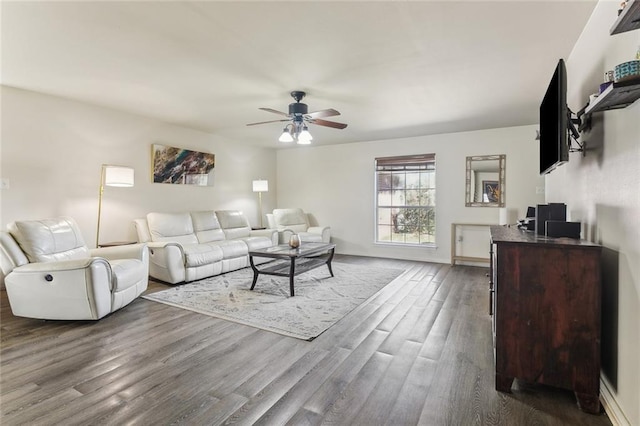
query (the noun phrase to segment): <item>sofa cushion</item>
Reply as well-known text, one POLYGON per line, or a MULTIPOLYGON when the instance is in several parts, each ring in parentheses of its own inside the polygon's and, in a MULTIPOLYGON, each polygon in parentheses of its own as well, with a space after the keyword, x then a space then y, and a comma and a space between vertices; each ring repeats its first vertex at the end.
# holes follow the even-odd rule
POLYGON ((249 251, 266 248, 273 246, 273 243, 271 239, 266 237, 248 237, 242 239, 248 247, 249 251))
POLYGON ((323 242, 322 235, 320 234, 311 233, 307 232, 299 232, 298 235, 300 238, 301 242, 323 242))
POLYGON ((248 237, 250 236, 251 228, 247 218, 242 212, 234 210, 221 210, 216 212, 221 227, 224 231, 226 239, 234 239, 248 237))
POLYGON ((228 240, 241 239, 247 238, 249 237, 251 233, 251 229, 249 228, 232 228, 228 229, 224 229, 225 238, 228 240))
POLYGON ((147 220, 153 242, 176 242, 182 244, 194 244, 198 243, 194 230, 190 213, 148 213, 147 220))
POLYGON ((234 210, 220 210, 216 211, 216 215, 223 229, 234 228, 239 228, 250 227, 250 226, 246 218, 242 212, 234 210))
POLYGON ((63 260, 83 259, 90 257, 89 251, 74 219, 66 217, 52 219, 25 221, 16 221, 8 226, 9 232, 26 255, 30 262, 45 262, 63 260))
POLYGON ((210 264, 223 260, 223 250, 218 246, 207 244, 190 244, 183 246, 185 257, 185 267, 195 267, 210 264))
POLYGON ((229 259, 244 256, 248 254, 248 249, 246 244, 241 240, 225 240, 219 241, 210 242, 203 245, 208 246, 217 247, 222 250, 223 259, 229 259))
POLYGON ((218 219, 213 211, 201 211, 197 212, 191 212, 191 216, 194 230, 199 243, 205 243, 213 241, 225 240, 225 234, 221 228, 218 219))
POLYGON ((283 228, 290 229, 297 232, 302 232, 308 230, 309 224, 307 216, 302 209, 296 208, 294 209, 274 209, 273 214, 274 218, 279 228, 283 228))
POLYGON ((299 234, 300 233, 307 231, 308 227, 305 225, 301 224, 299 225, 290 225, 282 227, 283 226, 279 227, 279 230, 287 229, 288 230, 294 231, 294 232, 299 234))

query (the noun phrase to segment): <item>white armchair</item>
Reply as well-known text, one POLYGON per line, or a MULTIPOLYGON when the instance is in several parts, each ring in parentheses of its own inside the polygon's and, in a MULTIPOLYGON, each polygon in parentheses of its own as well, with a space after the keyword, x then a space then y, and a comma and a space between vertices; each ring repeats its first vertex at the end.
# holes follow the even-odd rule
POLYGON ((125 306, 134 300, 146 290, 148 282, 148 251, 145 244, 141 244, 94 249, 87 248, 77 225, 72 218, 62 218, 14 222, 8 225, 8 232, 0 232, 0 247, 1 265, 5 279, 5 285, 11 309, 14 315, 23 317, 56 320, 96 320, 125 306))
POLYGON ((289 239, 292 234, 299 234, 301 242, 321 242, 330 243, 330 227, 326 226, 311 226, 308 216, 301 208, 288 208, 286 209, 274 209, 272 214, 267 214, 268 226, 278 231, 280 244, 288 243, 289 239))

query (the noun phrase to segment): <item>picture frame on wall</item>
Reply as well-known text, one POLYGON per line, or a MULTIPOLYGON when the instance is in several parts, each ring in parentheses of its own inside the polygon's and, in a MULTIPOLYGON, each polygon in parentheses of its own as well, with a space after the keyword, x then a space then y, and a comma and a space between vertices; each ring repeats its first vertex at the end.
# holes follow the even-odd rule
POLYGON ((483 194, 483 202, 499 202, 500 198, 500 187, 498 181, 491 181, 485 180, 482 182, 483 194))
POLYGON ((158 144, 152 144, 152 182, 157 183, 178 184, 187 185, 209 186, 213 184, 213 180, 212 173, 215 166, 215 154, 201 152, 158 144))

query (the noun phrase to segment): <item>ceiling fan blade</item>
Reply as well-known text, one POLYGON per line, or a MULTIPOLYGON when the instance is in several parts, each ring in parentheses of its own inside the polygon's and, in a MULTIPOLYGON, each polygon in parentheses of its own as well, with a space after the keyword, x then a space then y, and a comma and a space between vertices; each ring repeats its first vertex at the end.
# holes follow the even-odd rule
POLYGON ((336 122, 326 120, 318 119, 311 119, 313 120, 309 120, 309 122, 317 125, 329 127, 339 129, 343 129, 347 127, 347 124, 336 122))
POLYGON ((282 115, 288 117, 289 117, 289 114, 276 110, 269 108, 258 108, 261 110, 277 114, 282 115))
POLYGON ((247 126, 251 126, 265 124, 269 123, 282 122, 287 122, 291 120, 287 119, 283 119, 281 120, 273 120, 260 122, 250 123, 245 125, 247 126))
POLYGON ((307 117, 311 119, 326 117, 341 115, 339 114, 341 113, 334 109, 330 108, 330 109, 321 110, 313 112, 306 114, 306 118, 307 117))

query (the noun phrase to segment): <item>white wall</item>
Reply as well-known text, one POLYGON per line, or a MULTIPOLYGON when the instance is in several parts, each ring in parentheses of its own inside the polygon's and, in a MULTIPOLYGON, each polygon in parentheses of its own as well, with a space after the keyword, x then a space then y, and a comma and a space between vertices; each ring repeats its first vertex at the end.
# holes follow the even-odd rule
MULTIPOLYGON (((10 188, 1 190, 0 227, 5 230, 8 222, 21 219, 34 219, 65 215, 74 217, 79 224, 88 246, 94 246, 97 220, 98 193, 101 164, 129 165, 135 169, 135 186, 131 188, 104 187, 100 242, 136 240, 132 220, 151 211, 169 212, 214 209, 242 209, 254 225, 259 222, 257 194, 252 192, 252 179, 264 178, 275 184, 275 150, 250 147, 220 139, 213 135, 142 117, 33 92, 0 86, 2 103, 1 120, 2 151, 0 177, 9 180, 10 188), (151 183, 151 146, 154 142, 162 144, 215 154, 214 185, 208 187, 151 183)), ((265 211, 274 207, 277 188, 272 184, 268 193, 263 194, 263 207, 265 211)))
MULTIPOLYGON (((538 173, 538 143, 534 139, 537 126, 518 127, 370 142, 328 146, 306 147, 281 150, 277 152, 278 166, 277 180, 278 188, 277 206, 281 208, 300 207, 314 215, 318 223, 331 226, 333 239, 339 253, 441 262, 450 262, 450 223, 499 223, 499 208, 465 207, 465 156, 506 154, 506 207, 518 210, 518 218, 524 217, 527 207, 544 202, 544 195, 536 195, 536 187, 543 187, 544 182, 538 173), (436 219, 437 223, 436 238, 437 248, 408 247, 374 244, 374 158, 381 157, 424 153, 436 153, 436 219)), ((487 255, 488 239, 479 250, 487 255)))
MULTIPOLYGON (((566 201, 571 219, 583 222, 583 233, 588 239, 604 245, 603 268, 603 295, 602 362, 604 383, 603 396, 613 397, 608 402, 621 424, 640 425, 640 197, 640 101, 627 108, 593 114, 594 126, 592 131, 582 137, 590 149, 584 158, 577 154, 571 154, 569 163, 558 168, 546 178, 547 202, 566 201)), ((589 94, 597 92, 605 71, 613 69, 616 64, 634 59, 636 51, 640 46, 640 30, 609 36, 609 30, 616 18, 619 1, 600 1, 567 61, 568 81, 568 104, 575 112, 587 103, 589 94)))

